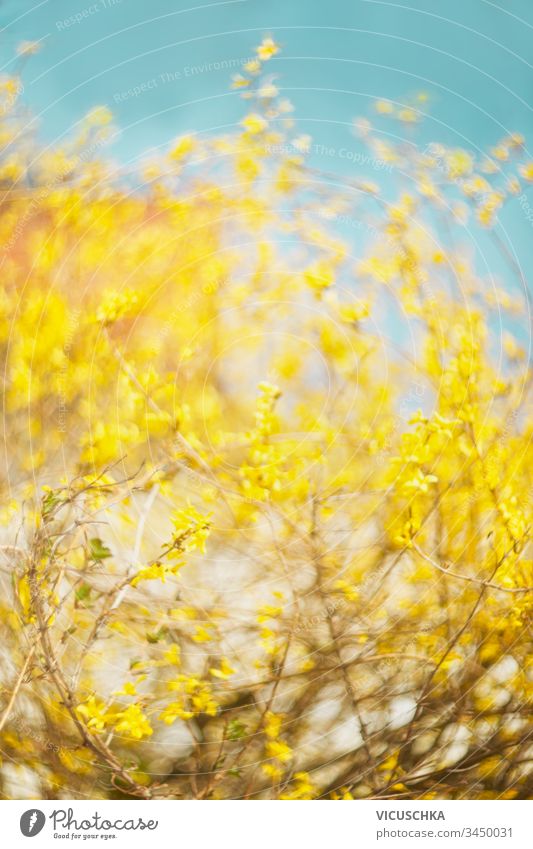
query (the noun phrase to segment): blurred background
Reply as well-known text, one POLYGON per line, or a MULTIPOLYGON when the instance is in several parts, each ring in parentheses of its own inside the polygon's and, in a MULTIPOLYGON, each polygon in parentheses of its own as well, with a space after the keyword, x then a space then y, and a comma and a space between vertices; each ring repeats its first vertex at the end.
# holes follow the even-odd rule
POLYGON ((515 129, 527 133, 532 129, 533 70, 530 63, 533 28, 533 7, 529 0, 509 0, 501 5, 483 0, 384 2, 377 0, 331 0, 327 3, 274 0, 227 0, 223 2, 193 3, 189 0, 96 0, 3 0, 0 9, 4 71, 10 71, 16 46, 24 39, 43 42, 41 52, 32 59, 25 78, 27 101, 39 117, 44 133, 51 138, 66 131, 95 103, 106 104, 115 111, 124 132, 116 151, 128 158, 153 145, 164 144, 182 130, 214 131, 240 117, 242 109, 237 92, 228 93, 229 64, 245 61, 265 33, 273 33, 283 48, 275 69, 295 106, 299 118, 320 144, 346 142, 352 116, 366 112, 372 99, 385 96, 400 102, 422 89, 430 95, 426 132, 447 142, 482 148, 515 129), (156 84, 146 92, 120 101, 118 96, 155 78, 156 84))
MULTIPOLYGON (((299 130, 313 137, 310 163, 322 170, 357 178, 372 171, 353 132, 353 117, 369 114, 385 137, 397 142, 397 125, 392 129, 371 111, 374 99, 384 97, 409 107, 422 92, 425 99, 416 101, 417 109, 426 116, 415 132, 419 145, 436 140, 480 153, 514 131, 533 139, 531 46, 533 30, 533 4, 528 0, 509 0, 501 5, 483 0, 413 0, 403 3, 392 0, 331 0, 327 3, 275 0, 231 0, 197 4, 187 0, 40 0, 4 0, 0 6, 3 73, 18 71, 17 46, 24 40, 40 42, 40 51, 23 62, 24 99, 38 123, 41 137, 52 143, 69 134, 91 107, 104 104, 112 110, 120 130, 111 150, 122 164, 166 147, 175 136, 188 131, 210 134, 228 130, 243 117, 241 93, 229 86, 264 35, 272 34, 283 49, 272 66, 276 84, 294 104, 299 130)), ((499 217, 503 237, 527 278, 533 270, 528 250, 532 229, 518 198, 506 204, 499 217)), ((477 244, 485 266, 479 273, 497 276, 497 285, 512 285, 490 244, 477 244)), ((405 127, 406 140, 414 128, 405 127)))
MULTIPOLYGON (((22 652, 41 592, 17 546, 28 500, 35 495, 36 533, 28 522, 28 563, 49 562, 45 621, 81 688, 77 695, 56 686, 62 705, 77 705, 89 731, 104 731, 128 764, 129 746, 153 733, 141 708, 185 685, 198 702, 151 718, 198 722, 199 735, 162 726, 141 751, 142 776, 169 776, 181 794, 175 763, 194 752, 190 775, 216 774, 225 743, 261 727, 265 712, 241 716, 240 681, 258 688, 257 706, 273 702, 283 637, 297 674, 308 675, 301 697, 288 681, 279 717, 292 710, 286 744, 276 719, 249 758, 302 764, 313 774, 326 756, 356 758, 319 781, 326 794, 380 764, 379 793, 485 793, 484 798, 525 797, 529 754, 526 662, 531 558, 522 558, 531 528, 531 421, 524 415, 529 385, 530 299, 505 305, 533 279, 530 244, 533 231, 532 0, 404 0, 270 0, 40 0, 0 0, 1 85, 6 103, 22 108, 4 136, 5 172, 0 323, 5 350, 4 477, 4 653, 11 665, 1 687, 15 694, 34 655, 22 652), (103 508, 99 482, 60 534, 51 523, 68 500, 56 481, 116 467, 125 480, 103 508), (251 58, 270 49, 254 101, 234 83, 251 58), (280 125, 285 149, 256 177, 254 166, 280 125), (171 150, 168 183, 135 166, 171 150), (408 726, 433 738, 399 757, 408 726), (234 723, 227 738, 211 695, 218 692, 234 723), (102 511, 102 538, 84 534, 93 510, 102 511), (177 582, 174 555, 199 549, 177 582), (183 644, 185 678, 166 687, 183 644), (23 138, 29 126, 51 151, 49 158, 23 138), (110 156, 121 170, 118 184, 97 160, 110 156), (143 662, 157 673, 138 693, 129 678, 145 680, 143 662), (102 711, 118 697, 129 706, 109 719, 102 711), (61 141, 78 136, 73 168, 61 141), (489 363, 477 310, 487 314, 489 363), (443 771, 457 763, 457 775, 443 791, 443 771), (309 148, 305 166, 283 161, 309 148), (62 543, 45 550, 47 526, 62 543), (213 532, 205 558, 200 547, 212 523, 213 532), (483 186, 469 194, 470 172, 483 186), (25 167, 9 161, 10 143, 25 167), (292 107, 297 127, 286 125, 292 107), (344 671, 357 660, 353 679, 344 671)), ((35 688, 35 710, 17 702, 15 719, 29 715, 10 742, 5 795, 37 796, 57 779, 40 771, 46 740, 62 740, 53 686, 45 678, 58 664, 47 656, 35 688), (34 747, 31 734, 52 725, 34 747)), ((81 795, 93 779, 71 735, 59 774, 81 795)), ((269 781, 283 776, 285 767, 270 765, 269 781)))

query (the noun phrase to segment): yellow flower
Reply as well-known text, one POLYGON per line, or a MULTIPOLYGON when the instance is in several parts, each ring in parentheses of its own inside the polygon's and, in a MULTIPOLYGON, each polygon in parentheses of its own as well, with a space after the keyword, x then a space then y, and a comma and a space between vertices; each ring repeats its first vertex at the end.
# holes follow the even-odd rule
POLYGON ((172 515, 173 533, 173 545, 181 551, 189 552, 197 550, 205 554, 205 544, 210 532, 211 522, 211 514, 202 514, 190 504, 185 508, 174 511, 172 515))
POLYGON ((308 269, 304 273, 304 280, 310 287, 318 293, 332 286, 334 282, 334 272, 332 268, 325 263, 317 263, 317 265, 308 269))
POLYGON ((34 55, 40 51, 40 46, 39 42, 35 41, 22 41, 18 46, 16 51, 17 55, 24 56, 34 55))
POLYGON ((183 159, 195 149, 196 145, 196 141, 192 135, 184 135, 177 139, 169 153, 170 160, 179 161, 183 159))
POLYGON ((194 641, 198 643, 209 642, 213 640, 213 636, 206 628, 202 626, 198 626, 195 632, 192 637, 194 641))
POLYGON ((181 659, 181 651, 179 646, 174 642, 169 649, 164 653, 164 658, 167 663, 174 665, 180 665, 181 659))
POLYGON ((86 119, 87 123, 92 126, 107 126, 112 120, 112 113, 106 106, 101 106, 93 109, 87 114, 86 119))
POLYGON ((274 739, 278 738, 282 725, 283 719, 283 715, 274 713, 271 711, 267 711, 264 720, 264 729, 265 733, 269 738, 274 739))
POLYGON ((31 594, 30 585, 27 577, 21 577, 18 582, 18 597, 25 616, 28 616, 31 609, 31 594))
POLYGON ((533 161, 530 161, 525 164, 521 166, 519 170, 522 175, 527 181, 532 182, 533 180, 533 161))
POLYGON ((269 83, 261 86, 258 90, 258 95, 263 98, 268 99, 272 99, 278 95, 279 91, 275 85, 269 83))
POLYGON ((343 594, 348 601, 357 601, 359 598, 359 592, 348 582, 344 580, 337 580, 334 585, 335 589, 341 590, 343 594))
POLYGON ((166 573, 166 566, 160 562, 156 562, 148 567, 139 570, 131 582, 132 586, 137 586, 141 581, 150 580, 159 580, 165 583, 166 573))
POLYGON ((246 78, 241 75, 234 75, 233 77, 232 88, 236 88, 236 89, 249 87, 250 83, 250 80, 246 78))
POLYGON ((244 70, 248 73, 257 74, 261 69, 261 64, 259 60, 253 59, 244 65, 244 70))
POLYGON ((262 42, 256 49, 258 56, 262 61, 266 61, 279 52, 279 46, 275 43, 271 37, 266 37, 268 38, 264 38, 262 42))
POLYGON ((393 105, 390 101, 384 100, 377 100, 374 105, 376 110, 379 114, 392 114, 394 109, 393 105))
POLYGON ((112 324, 119 319, 131 313, 138 303, 138 295, 130 289, 126 289, 123 291, 109 291, 105 292, 100 305, 96 313, 96 320, 107 326, 112 324))
POLYGON ((76 713, 80 719, 82 719, 88 729, 94 732, 99 732, 103 730, 109 720, 109 716, 105 711, 105 706, 103 702, 97 701, 95 697, 91 696, 83 703, 76 707, 76 713))
POLYGON ((223 657, 221 660, 219 669, 213 667, 209 670, 211 675, 218 678, 225 680, 235 673, 235 671, 230 665, 226 658, 223 657))
POLYGON ((348 323, 352 323, 360 321, 369 316, 369 312, 370 312, 368 303, 364 302, 361 302, 357 304, 345 304, 340 307, 340 316, 342 320, 348 323))
POLYGON ((153 730, 148 720, 140 707, 135 704, 131 704, 123 711, 115 715, 115 731, 133 739, 138 740, 153 734, 153 730))
POLYGON ((446 165, 449 177, 453 180, 471 173, 473 166, 473 160, 470 154, 460 148, 449 152, 446 156, 446 165))
POLYGON ((273 763, 265 763, 261 765, 262 771, 270 778, 275 782, 280 780, 283 777, 284 771, 283 767, 280 766, 273 763))
POLYGON ((210 683, 200 680, 194 676, 181 675, 168 683, 168 689, 178 693, 178 698, 164 709, 159 718, 167 724, 172 724, 176 718, 187 720, 202 713, 211 716, 216 716, 219 707, 213 696, 210 683))
POLYGON ((280 606, 268 605, 264 605, 258 610, 257 621, 261 624, 271 619, 279 618, 283 612, 283 608, 280 606))
POLYGON ((506 161, 509 157, 509 153, 508 148, 501 144, 491 150, 493 156, 500 161, 506 161))
POLYGON ((404 108, 399 110, 397 114, 399 119, 400 120, 405 123, 416 123, 419 119, 418 113, 412 108, 404 108))
POLYGON ((523 135, 519 133, 512 133, 506 140, 507 144, 512 148, 518 149, 523 147, 525 140, 523 135))
POLYGON ((267 121, 262 116, 257 113, 249 113, 241 122, 241 124, 249 135, 256 135, 264 131, 267 126, 267 121))
POLYGON ((275 740, 268 742, 265 748, 266 753, 269 758, 274 758, 284 763, 288 762, 292 757, 292 749, 287 744, 280 740, 275 740))
POLYGON ((194 718, 194 711, 185 709, 181 703, 172 703, 163 710, 158 718, 168 725, 172 724, 177 719, 188 720, 194 718))
POLYGON ((296 772, 293 777, 291 782, 285 792, 280 795, 280 800, 308 800, 313 799, 316 791, 307 772, 296 772))
POLYGON ((125 683, 121 691, 116 692, 117 695, 136 695, 136 685, 131 682, 125 682, 125 683))

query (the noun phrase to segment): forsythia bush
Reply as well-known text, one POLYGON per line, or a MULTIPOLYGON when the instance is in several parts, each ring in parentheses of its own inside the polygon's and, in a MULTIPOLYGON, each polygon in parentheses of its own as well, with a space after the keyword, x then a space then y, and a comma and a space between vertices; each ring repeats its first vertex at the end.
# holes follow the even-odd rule
POLYGON ((425 96, 403 106, 378 100, 371 117, 354 124, 379 183, 317 171, 307 163, 311 140, 295 130, 291 107, 268 74, 279 46, 266 38, 234 84, 244 98, 243 120, 236 132, 216 137, 181 136, 164 155, 124 174, 104 152, 115 131, 105 108, 92 110, 71 141, 45 150, 35 139, 20 103, 18 79, 1 80, 0 228, 3 412, 0 784, 3 797, 26 798, 443 798, 525 798, 531 778, 531 623, 532 419, 528 413, 531 379, 523 343, 527 304, 520 268, 496 227, 498 213, 533 177, 520 136, 506 138, 485 156, 436 144, 415 144, 425 96), (505 288, 495 286, 487 256, 506 269, 505 288))

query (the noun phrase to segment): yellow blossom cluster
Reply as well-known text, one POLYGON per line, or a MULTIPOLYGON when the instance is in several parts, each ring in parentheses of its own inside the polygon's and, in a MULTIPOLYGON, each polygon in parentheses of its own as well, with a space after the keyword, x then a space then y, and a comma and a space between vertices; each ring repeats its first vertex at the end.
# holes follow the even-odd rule
MULTIPOLYGON (((0 741, 3 757, 26 768, 29 796, 81 797, 97 790, 105 797, 228 799, 526 798, 531 779, 532 468, 531 374, 527 358, 528 307, 517 268, 498 231, 498 215, 533 177, 523 138, 512 134, 482 156, 467 149, 414 142, 428 105, 425 94, 401 104, 382 99, 355 127, 360 143, 391 168, 386 189, 369 180, 324 179, 311 162, 311 140, 295 128, 291 106, 268 73, 281 47, 267 36, 233 83, 243 97, 245 115, 234 131, 213 136, 182 135, 136 174, 136 186, 107 160, 113 118, 104 107, 91 111, 74 137, 46 150, 23 128, 19 79, 0 79, 0 205, 0 338, 3 390, 1 637, 9 663, 1 673, 0 741), (491 244, 500 261, 499 286, 460 245, 467 227, 491 244), (361 223, 354 242, 346 222, 361 223), (384 134, 381 122, 398 122, 384 134)), ((9 770, 0 765, 0 790, 10 797, 9 770)))

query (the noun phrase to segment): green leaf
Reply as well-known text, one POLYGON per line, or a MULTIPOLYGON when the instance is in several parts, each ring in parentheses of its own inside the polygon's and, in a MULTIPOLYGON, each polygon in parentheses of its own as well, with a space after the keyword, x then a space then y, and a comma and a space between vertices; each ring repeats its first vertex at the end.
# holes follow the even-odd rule
POLYGON ((50 491, 43 497, 42 502, 42 514, 44 519, 52 512, 56 505, 60 504, 62 500, 57 494, 52 491, 50 491))
POLYGON ((91 591, 91 587, 87 584, 83 583, 76 591, 75 596, 77 601, 82 601, 86 599, 90 596, 91 591))
POLYGON ((240 739, 245 735, 246 731, 246 726, 236 719, 229 721, 227 732, 227 736, 230 741, 236 741, 240 739))
POLYGON ((156 632, 147 632, 145 635, 148 642, 152 644, 158 643, 165 635, 166 629, 162 628, 156 632))
POLYGON ((90 555, 94 560, 99 561, 103 560, 112 556, 112 553, 108 547, 104 544, 100 538, 96 537, 89 540, 90 555))

